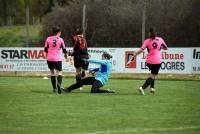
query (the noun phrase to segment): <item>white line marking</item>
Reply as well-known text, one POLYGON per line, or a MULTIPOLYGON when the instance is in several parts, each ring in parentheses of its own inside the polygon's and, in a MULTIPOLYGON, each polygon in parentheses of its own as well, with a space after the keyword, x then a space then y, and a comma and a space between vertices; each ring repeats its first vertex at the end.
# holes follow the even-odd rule
POLYGON ((157 131, 166 131, 177 130, 181 130, 196 129, 200 129, 200 126, 191 126, 187 127, 183 127, 171 128, 151 128, 137 129, 122 130, 115 130, 101 131, 86 133, 84 134, 104 134, 117 133, 121 133, 136 132, 142 132, 157 131))

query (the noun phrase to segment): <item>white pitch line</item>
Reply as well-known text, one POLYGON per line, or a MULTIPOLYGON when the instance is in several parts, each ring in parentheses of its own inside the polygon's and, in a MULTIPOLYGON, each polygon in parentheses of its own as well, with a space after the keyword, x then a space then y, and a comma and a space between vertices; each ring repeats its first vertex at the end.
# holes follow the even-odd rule
POLYGON ((157 131, 164 131, 179 130, 185 130, 196 129, 200 129, 200 126, 190 126, 188 127, 184 127, 170 128, 151 128, 137 129, 120 130, 115 130, 105 131, 101 131, 86 133, 84 134, 104 134, 117 133, 121 133, 136 132, 142 132, 157 131))

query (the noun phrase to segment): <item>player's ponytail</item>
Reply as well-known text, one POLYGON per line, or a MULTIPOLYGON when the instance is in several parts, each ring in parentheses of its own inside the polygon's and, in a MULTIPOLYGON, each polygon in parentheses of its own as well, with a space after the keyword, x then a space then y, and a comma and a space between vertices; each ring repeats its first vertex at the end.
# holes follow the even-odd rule
POLYGON ((112 55, 106 52, 103 52, 102 56, 109 60, 112 58, 112 55))
POLYGON ((75 33, 76 35, 80 35, 83 34, 83 30, 80 28, 76 28, 75 33))

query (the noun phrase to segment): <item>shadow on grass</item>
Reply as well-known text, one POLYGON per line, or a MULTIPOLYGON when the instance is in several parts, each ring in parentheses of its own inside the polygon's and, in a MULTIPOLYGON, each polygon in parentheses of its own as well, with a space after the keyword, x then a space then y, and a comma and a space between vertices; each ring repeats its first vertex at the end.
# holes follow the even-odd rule
POLYGON ((46 90, 31 90, 32 93, 43 94, 53 94, 53 92, 46 90))
MULTIPOLYGON (((133 93, 135 92, 131 93, 127 93, 129 92, 125 93, 120 92, 110 93, 92 93, 89 91, 76 91, 68 92, 62 91, 62 94, 67 94, 65 95, 70 94, 78 94, 76 95, 80 94, 84 94, 95 95, 106 95, 121 96, 132 96, 130 95, 135 96, 142 96, 138 93, 133 93)), ((32 93, 43 94, 55 94, 51 91, 47 90, 31 90, 32 93)), ((57 92, 56 94, 58 94, 57 92)))
POLYGON ((90 93, 90 91, 87 92, 73 91, 69 93, 65 92, 64 93, 62 92, 64 94, 84 94, 97 95, 107 95, 120 96, 132 96, 130 95, 135 96, 142 96, 138 93, 127 93, 129 92, 125 93, 120 92, 110 93, 90 93))

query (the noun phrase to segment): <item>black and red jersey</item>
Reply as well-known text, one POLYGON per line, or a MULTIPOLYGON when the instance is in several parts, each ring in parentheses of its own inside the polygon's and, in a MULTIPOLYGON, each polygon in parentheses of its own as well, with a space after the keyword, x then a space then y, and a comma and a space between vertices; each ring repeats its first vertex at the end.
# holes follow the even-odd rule
POLYGON ((73 39, 72 38, 74 46, 78 46, 82 49, 87 48, 87 43, 85 38, 81 35, 76 35, 72 37, 73 39))
POLYGON ((87 44, 86 39, 81 35, 76 35, 72 37, 72 41, 74 46, 73 50, 73 54, 71 54, 75 57, 88 57, 87 44))

